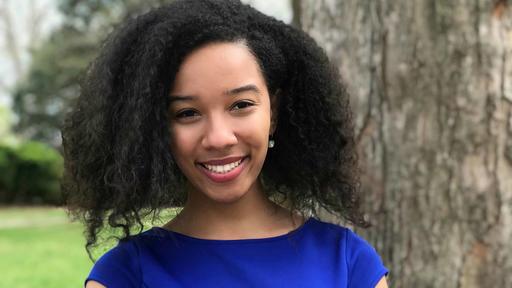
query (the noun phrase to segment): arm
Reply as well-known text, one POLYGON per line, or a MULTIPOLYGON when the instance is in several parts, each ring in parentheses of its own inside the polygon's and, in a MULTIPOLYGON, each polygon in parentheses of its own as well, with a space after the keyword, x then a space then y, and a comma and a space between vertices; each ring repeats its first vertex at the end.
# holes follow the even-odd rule
POLYGON ((380 281, 379 281, 375 287, 376 288, 388 288, 387 281, 386 282, 386 277, 384 277, 386 276, 382 277, 380 281))
POLYGON ((365 287, 386 288, 388 287, 385 276, 387 276, 388 272, 387 268, 383 264, 376 250, 362 238, 347 228, 346 243, 346 258, 349 270, 348 287, 365 287))
POLYGON ((86 288, 107 288, 101 284, 100 283, 93 280, 89 280, 91 281, 88 281, 85 287, 86 288))

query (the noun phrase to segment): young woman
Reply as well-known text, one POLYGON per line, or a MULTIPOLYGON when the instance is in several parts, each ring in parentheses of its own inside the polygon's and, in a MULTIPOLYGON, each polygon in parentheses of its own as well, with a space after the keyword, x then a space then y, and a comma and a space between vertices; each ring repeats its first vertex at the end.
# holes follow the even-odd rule
POLYGON ((316 212, 322 209, 357 226, 367 226, 358 209, 358 174, 351 113, 347 95, 325 53, 304 33, 236 1, 216 0, 184 0, 152 11, 126 23, 111 36, 86 75, 78 101, 63 127, 63 141, 66 169, 63 185, 70 211, 85 222, 88 253, 96 244, 104 225, 122 229, 121 241, 96 262, 86 281, 86 287, 386 287, 387 271, 375 250, 361 238, 346 228, 319 220, 316 212), (184 206, 180 213, 166 224, 143 232, 143 220, 167 207, 184 206))

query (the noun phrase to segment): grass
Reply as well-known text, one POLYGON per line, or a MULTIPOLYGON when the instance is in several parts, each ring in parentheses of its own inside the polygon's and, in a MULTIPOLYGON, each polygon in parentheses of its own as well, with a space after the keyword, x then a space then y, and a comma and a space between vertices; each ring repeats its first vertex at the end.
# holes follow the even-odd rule
MULTIPOLYGON (((28 288, 43 287, 50 288, 73 287, 83 287, 83 283, 93 264, 89 259, 84 248, 85 241, 82 233, 83 229, 81 224, 68 222, 64 209, 54 208, 27 208, 19 207, 17 208, 0 208, 0 287, 21 288, 28 288)), ((101 247, 105 251, 111 247, 101 247)))

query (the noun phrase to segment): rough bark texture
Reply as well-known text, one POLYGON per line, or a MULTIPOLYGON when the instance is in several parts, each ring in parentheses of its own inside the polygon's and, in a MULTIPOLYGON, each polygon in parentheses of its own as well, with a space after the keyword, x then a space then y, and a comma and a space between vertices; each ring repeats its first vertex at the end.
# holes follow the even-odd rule
POLYGON ((357 230, 378 250, 390 271, 390 287, 512 287, 512 7, 506 1, 474 0, 303 0, 300 22, 304 30, 314 37, 338 66, 345 81, 348 85, 357 119, 356 129, 360 151, 365 209, 374 227, 367 230, 357 230))

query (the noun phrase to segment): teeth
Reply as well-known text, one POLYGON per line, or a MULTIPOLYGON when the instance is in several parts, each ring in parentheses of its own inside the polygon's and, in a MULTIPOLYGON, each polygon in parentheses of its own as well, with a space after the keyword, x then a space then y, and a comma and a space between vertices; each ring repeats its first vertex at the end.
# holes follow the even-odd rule
POLYGON ((242 159, 235 162, 229 164, 223 165, 213 165, 203 164, 207 169, 215 173, 218 173, 223 174, 229 172, 235 168, 239 166, 242 161, 242 159))

